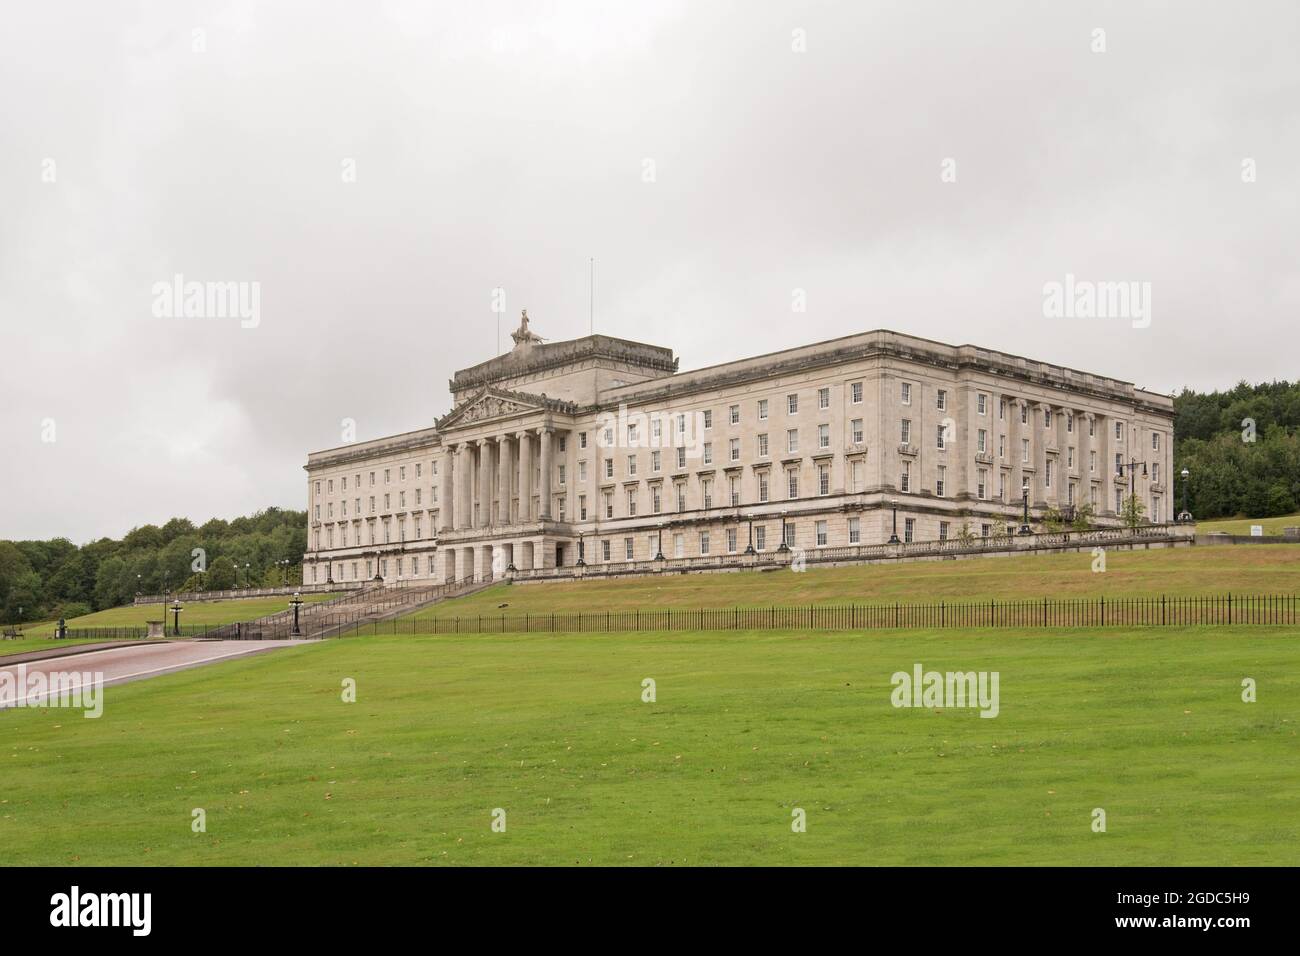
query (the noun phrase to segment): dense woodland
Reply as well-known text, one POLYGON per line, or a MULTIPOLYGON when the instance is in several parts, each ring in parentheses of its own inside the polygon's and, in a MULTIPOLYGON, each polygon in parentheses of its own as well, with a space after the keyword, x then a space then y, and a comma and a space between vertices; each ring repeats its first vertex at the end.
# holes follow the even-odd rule
POLYGON ((0 541, 0 620, 11 622, 71 617, 130 602, 136 592, 151 593, 197 589, 220 590, 236 587, 277 585, 301 580, 300 563, 306 547, 306 512, 273 508, 229 521, 214 518, 197 527, 185 518, 174 518, 161 526, 147 525, 135 528, 119 540, 102 538, 79 547, 63 537, 46 541, 0 541), (207 572, 195 574, 195 549, 203 549, 207 572))
MULTIPOLYGON (((162 526, 146 525, 133 529, 120 540, 102 538, 79 547, 68 540, 0 541, 0 620, 11 622, 69 617, 130 602, 135 593, 273 585, 300 580, 299 562, 306 547, 306 512, 273 508, 231 521, 212 519, 197 528, 185 518, 174 518, 162 526), (207 572, 195 575, 193 551, 205 550, 207 572)), ((1197 518, 1282 516, 1300 510, 1300 383, 1276 382, 1252 386, 1243 382, 1229 391, 1206 393, 1185 390, 1175 397, 1175 473, 1190 469, 1190 509, 1197 518)), ((1176 488, 1178 509, 1184 504, 1181 477, 1176 488)))
MULTIPOLYGON (((1175 397, 1175 475, 1186 467, 1190 474, 1190 511, 1199 520, 1226 517, 1270 517, 1295 513, 1300 507, 1300 383, 1276 382, 1252 386, 1244 382, 1229 391, 1202 393, 1186 390, 1175 397)), ((1180 476, 1177 487, 1177 508, 1183 508, 1183 483, 1180 476)))

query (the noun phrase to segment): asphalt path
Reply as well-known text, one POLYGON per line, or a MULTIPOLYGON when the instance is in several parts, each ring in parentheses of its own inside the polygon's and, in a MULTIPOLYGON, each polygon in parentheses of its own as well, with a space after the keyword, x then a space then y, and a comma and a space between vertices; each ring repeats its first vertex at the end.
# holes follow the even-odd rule
POLYGON ((181 641, 144 645, 139 644, 35 660, 20 664, 3 663, 4 658, 0 657, 0 708, 14 706, 20 697, 26 706, 38 706, 44 694, 28 692, 33 674, 61 675, 63 685, 74 691, 84 681, 102 680, 103 686, 144 679, 213 663, 310 643, 302 640, 264 641, 181 641), (20 686, 20 674, 26 675, 27 683, 20 686))

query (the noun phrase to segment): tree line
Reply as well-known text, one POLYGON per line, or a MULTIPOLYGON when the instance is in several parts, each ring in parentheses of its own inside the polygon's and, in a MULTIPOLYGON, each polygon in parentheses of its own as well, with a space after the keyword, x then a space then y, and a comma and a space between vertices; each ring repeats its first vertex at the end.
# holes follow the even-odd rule
POLYGON ((131 602, 135 594, 273 586, 301 581, 301 559, 306 547, 307 512, 272 508, 228 521, 214 518, 197 527, 186 518, 174 518, 162 525, 138 526, 118 540, 105 537, 78 547, 65 537, 42 541, 0 541, 0 619, 8 623, 72 617, 131 602))
POLYGON ((1300 383, 1282 381, 1253 385, 1243 382, 1226 391, 1201 392, 1185 389, 1174 397, 1175 415, 1174 472, 1177 477, 1176 508, 1183 508, 1183 467, 1189 470, 1190 512, 1199 520, 1226 517, 1262 518, 1292 514, 1300 509, 1300 383))

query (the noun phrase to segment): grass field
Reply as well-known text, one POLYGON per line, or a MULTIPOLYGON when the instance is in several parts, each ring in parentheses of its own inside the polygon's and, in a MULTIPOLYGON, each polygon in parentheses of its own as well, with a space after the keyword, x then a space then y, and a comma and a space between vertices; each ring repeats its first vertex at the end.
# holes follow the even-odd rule
POLYGON ((1300 526, 1300 514, 1278 517, 1258 519, 1219 519, 1197 523, 1197 535, 1219 532, 1232 534, 1249 535, 1251 525, 1262 525, 1265 535, 1280 535, 1284 527, 1300 526))
MULTIPOLYGON (((215 625, 249 620, 287 610, 289 596, 266 597, 208 602, 182 603, 181 621, 182 625, 215 625)), ((144 624, 151 620, 164 620, 163 605, 149 605, 116 607, 68 620, 68 627, 118 627, 144 624)), ((57 626, 55 621, 23 627, 28 638, 53 636, 57 626)), ((335 598, 339 595, 330 594, 302 594, 302 599, 306 604, 335 598)), ((172 615, 169 610, 165 616, 169 629, 172 622, 172 615)))
POLYGON ((62 640, 57 640, 51 637, 39 638, 30 637, 20 640, 7 640, 0 642, 0 662, 5 656, 59 648, 70 648, 80 644, 93 643, 103 643, 103 638, 73 638, 62 640))
POLYGON ((414 615, 419 619, 495 613, 505 603, 511 613, 647 608, 679 608, 913 601, 1064 598, 1238 593, 1300 594, 1300 550, 1224 545, 1151 550, 1107 552, 1105 573, 1093 573, 1091 553, 1005 557, 824 568, 812 566, 806 572, 718 573, 497 586, 414 615))
POLYGON ((1300 864, 1300 701, 1295 632, 1238 629, 1129 632, 755 633, 382 638, 332 641, 109 688, 100 720, 60 710, 17 710, 0 715, 0 753, 6 781, 0 803, 0 843, 6 864, 899 864, 1300 864), (936 670, 998 670, 1001 713, 982 720, 974 710, 894 709, 889 675, 919 663, 936 670), (347 676, 357 680, 357 703, 342 703, 339 686, 347 676), (1259 703, 1240 701, 1242 678, 1258 681, 1259 703), (657 702, 642 703, 642 679, 657 681, 657 702), (207 813, 206 833, 190 832, 194 807, 207 813), (792 809, 807 813, 807 832, 791 832, 792 809), (506 833, 489 828, 494 808, 506 810, 506 833), (1107 833, 1092 832, 1092 811, 1107 813, 1107 833))

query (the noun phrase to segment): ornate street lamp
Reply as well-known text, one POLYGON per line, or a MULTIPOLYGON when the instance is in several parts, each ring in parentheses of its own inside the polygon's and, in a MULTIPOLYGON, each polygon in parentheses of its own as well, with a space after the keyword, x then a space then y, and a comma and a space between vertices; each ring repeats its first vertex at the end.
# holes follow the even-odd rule
POLYGON ((1189 508, 1189 500, 1190 472, 1185 466, 1181 471, 1181 476, 1184 482, 1184 495, 1183 510, 1177 517, 1178 523, 1190 523, 1194 520, 1189 508))
POLYGON ((1029 486, 1029 482, 1027 478, 1023 478, 1022 483, 1023 513, 1021 528, 1019 530, 1019 534, 1024 535, 1028 535, 1032 533, 1029 520, 1028 502, 1029 486))
POLYGON ((664 561, 665 557, 662 550, 662 534, 664 525, 662 521, 657 524, 657 552, 655 556, 655 561, 664 561))
POLYGON ((891 498, 889 504, 892 510, 892 533, 887 543, 892 544, 899 544, 901 543, 897 533, 897 499, 891 498))
POLYGON ((778 548, 778 552, 788 552, 790 549, 787 540, 787 511, 781 511, 781 542, 778 548))
POLYGON ((173 604, 171 608, 174 616, 174 620, 173 635, 178 637, 180 636, 179 621, 179 615, 183 609, 178 598, 173 604))
POLYGON ((753 519, 751 516, 748 520, 748 544, 744 554, 748 555, 752 555, 756 554, 753 542, 753 519))
POLYGON ((581 567, 585 567, 585 549, 584 532, 579 532, 579 540, 578 544, 579 548, 576 566, 581 567))
POLYGON ((292 599, 289 603, 293 609, 293 615, 292 636, 300 636, 299 617, 299 609, 303 603, 299 592, 295 592, 292 599))

